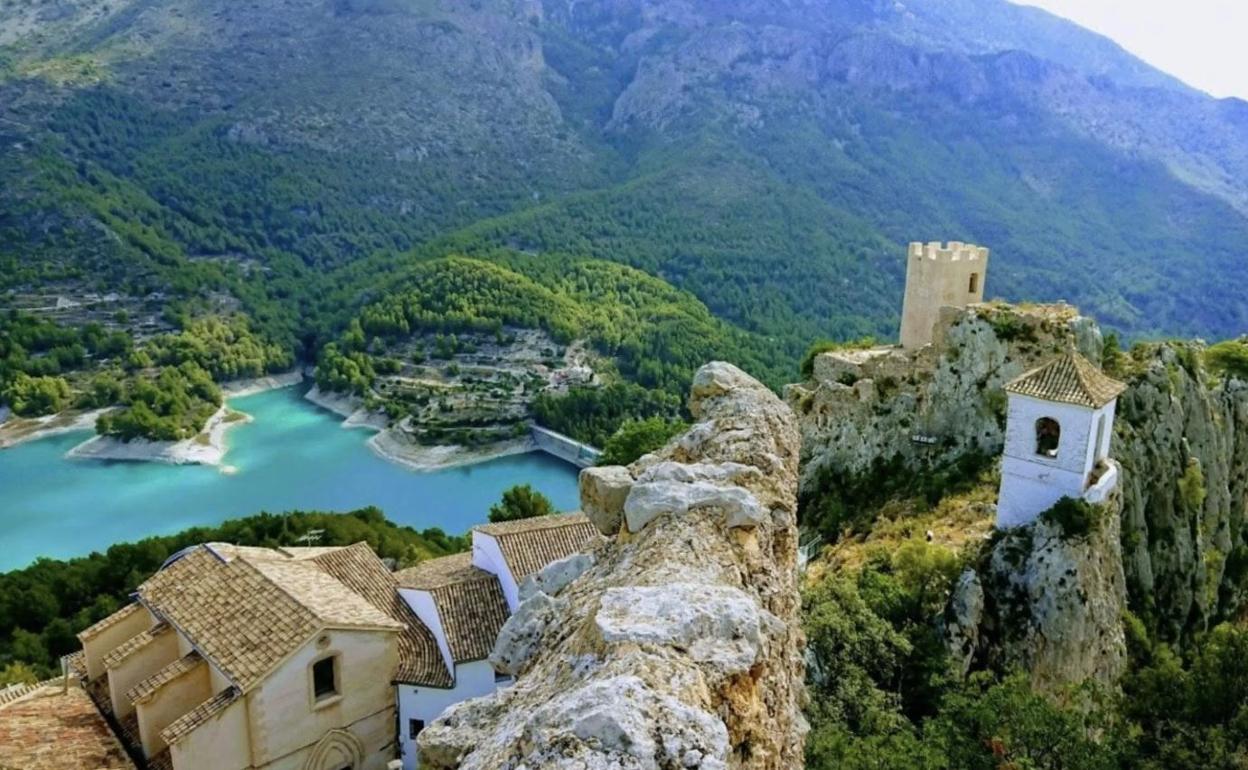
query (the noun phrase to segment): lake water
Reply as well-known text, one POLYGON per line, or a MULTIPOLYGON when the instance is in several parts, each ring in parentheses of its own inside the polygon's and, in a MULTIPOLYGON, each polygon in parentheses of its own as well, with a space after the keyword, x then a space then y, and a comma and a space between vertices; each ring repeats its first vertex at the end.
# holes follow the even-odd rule
POLYGON ((486 520, 488 508, 513 484, 528 483, 547 495, 561 511, 578 507, 577 468, 542 453, 509 456, 481 464, 420 474, 379 458, 365 445, 371 431, 342 429, 340 418, 305 401, 295 387, 230 400, 230 405, 255 417, 254 422, 232 428, 228 434, 229 451, 224 462, 238 469, 230 476, 213 467, 68 460, 62 455, 91 434, 87 432, 50 437, 0 451, 0 572, 23 566, 40 556, 63 558, 105 549, 109 545, 265 511, 314 510, 345 511, 371 505, 381 508, 390 520, 419 529, 437 527, 457 535, 486 520))

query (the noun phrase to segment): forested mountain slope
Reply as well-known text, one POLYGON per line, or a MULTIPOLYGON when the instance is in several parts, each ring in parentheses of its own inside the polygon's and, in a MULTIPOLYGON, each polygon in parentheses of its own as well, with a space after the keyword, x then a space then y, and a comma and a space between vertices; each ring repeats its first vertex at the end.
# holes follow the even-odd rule
POLYGON ((33 306, 32 295, 113 291, 173 308, 176 319, 242 309, 262 335, 309 356, 417 261, 461 253, 476 256, 553 253, 627 263, 691 293, 716 315, 794 362, 814 337, 892 336, 900 303, 903 242, 947 237, 987 244, 995 251, 987 292, 1010 299, 1069 299, 1126 334, 1232 336, 1248 323, 1248 303, 1240 291, 1248 225, 1248 105, 1205 97, 1074 24, 999 0, 880 2, 873 0, 725 0, 291 0, 280 5, 209 0, 13 0, 0 5, 0 295, 0 306, 33 306))

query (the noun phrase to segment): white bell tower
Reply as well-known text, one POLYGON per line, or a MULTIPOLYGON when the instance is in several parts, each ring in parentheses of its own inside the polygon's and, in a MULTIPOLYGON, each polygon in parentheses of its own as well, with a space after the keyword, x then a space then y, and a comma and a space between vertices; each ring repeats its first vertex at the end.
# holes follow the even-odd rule
POLYGON ((1001 529, 1029 524, 1063 497, 1081 498, 1096 503, 1102 502, 1117 483, 1117 467, 1109 457, 1117 398, 1126 385, 1110 378, 1077 352, 1070 352, 1007 383, 1008 406, 1006 436, 996 523, 1001 529))

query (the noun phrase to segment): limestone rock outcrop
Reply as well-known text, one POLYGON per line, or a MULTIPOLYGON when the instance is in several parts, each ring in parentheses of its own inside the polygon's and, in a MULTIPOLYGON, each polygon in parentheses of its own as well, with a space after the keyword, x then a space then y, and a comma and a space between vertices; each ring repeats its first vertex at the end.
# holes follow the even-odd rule
POLYGON ((1093 362, 1100 362, 1102 342, 1097 326, 1068 305, 1036 306, 1023 309, 990 302, 961 309, 943 308, 932 344, 912 353, 894 347, 826 352, 814 358, 812 379, 786 387, 785 398, 799 417, 802 434, 802 486, 805 493, 829 477, 866 476, 885 464, 894 472, 922 472, 970 453, 995 456, 1000 453, 1004 439, 1005 398, 1002 388, 1009 380, 1073 346, 1093 362))
POLYGON ((796 423, 791 411, 770 391, 731 365, 712 362, 695 374, 690 407, 697 422, 688 432, 627 468, 588 469, 582 479, 583 505, 598 526, 613 536, 588 556, 559 567, 524 589, 527 597, 504 628, 492 657, 496 666, 519 675, 511 688, 455 706, 424 730, 419 739, 422 767, 473 770, 652 768, 656 770, 741 768, 777 770, 801 767, 806 724, 802 716, 804 639, 798 617, 796 495, 799 450, 796 423))
POLYGON ((1039 691, 1061 696, 1066 686, 1091 680, 1111 687, 1126 668, 1126 643, 1121 619, 1127 605, 1127 597, 1120 542, 1121 495, 1116 494, 1097 509, 1097 520, 1087 533, 1065 533, 1060 524, 1043 517, 1029 525, 1008 530, 991 550, 985 563, 961 576, 946 614, 944 628, 950 655, 964 673, 974 667, 992 666, 1002 670, 1018 668, 1028 671, 1033 686, 1039 691))
POLYGON ((1199 343, 1164 343, 1152 347, 1120 400, 1113 453, 1122 468, 1124 565, 1133 609, 1167 638, 1176 639, 1200 632, 1225 619, 1238 617, 1248 605, 1248 383, 1234 378, 1212 383, 1198 362, 1204 348, 1199 343))

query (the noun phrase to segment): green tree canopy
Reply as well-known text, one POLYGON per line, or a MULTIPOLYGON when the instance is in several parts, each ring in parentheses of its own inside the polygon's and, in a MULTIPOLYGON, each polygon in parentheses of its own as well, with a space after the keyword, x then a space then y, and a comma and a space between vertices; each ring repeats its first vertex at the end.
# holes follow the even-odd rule
POLYGON ((527 484, 512 487, 504 492, 501 501, 490 507, 489 514, 489 521, 495 523, 525 519, 555 513, 553 503, 544 495, 527 484))

